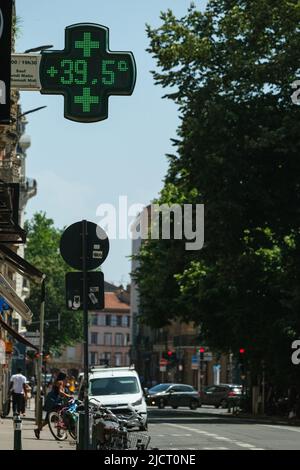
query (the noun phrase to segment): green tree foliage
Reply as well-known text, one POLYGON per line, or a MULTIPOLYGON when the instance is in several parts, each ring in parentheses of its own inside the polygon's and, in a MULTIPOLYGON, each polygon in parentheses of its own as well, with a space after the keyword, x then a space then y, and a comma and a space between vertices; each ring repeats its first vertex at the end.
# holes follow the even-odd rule
POLYGON ((168 90, 166 97, 178 104, 181 117, 178 138, 173 141, 177 153, 168 156, 169 167, 159 202, 203 203, 205 207, 205 245, 201 251, 186 251, 182 241, 151 240, 143 245, 139 258, 140 266, 136 273, 141 295, 141 306, 145 321, 154 326, 160 326, 175 318, 194 321, 201 325, 203 337, 215 350, 236 352, 241 347, 245 347, 253 370, 258 371, 262 360, 266 362, 270 376, 277 377, 294 373, 296 367, 291 365, 291 341, 300 336, 299 301, 300 272, 299 255, 300 198, 299 185, 300 163, 299 107, 291 102, 292 84, 299 76, 300 54, 299 45, 300 4, 298 0, 209 0, 205 13, 199 12, 192 4, 185 17, 177 19, 170 10, 161 14, 162 25, 156 29, 147 28, 150 44, 149 51, 155 58, 160 70, 153 72, 155 82, 168 90))
MULTIPOLYGON (((25 259, 35 266, 46 275, 45 327, 45 351, 59 352, 64 346, 73 344, 82 339, 82 317, 80 312, 67 311, 65 307, 65 275, 70 269, 63 260, 59 251, 59 244, 62 231, 54 227, 54 223, 52 219, 46 217, 46 213, 36 213, 31 220, 26 222, 25 227, 27 234, 27 242, 25 250, 25 259), (47 320, 57 320, 60 313, 60 330, 58 322, 55 321, 47 323, 47 320)), ((30 282, 30 297, 26 302, 33 312, 33 322, 39 321, 40 309, 41 291, 40 286, 30 282)), ((40 328, 38 324, 31 326, 33 330, 40 328)))

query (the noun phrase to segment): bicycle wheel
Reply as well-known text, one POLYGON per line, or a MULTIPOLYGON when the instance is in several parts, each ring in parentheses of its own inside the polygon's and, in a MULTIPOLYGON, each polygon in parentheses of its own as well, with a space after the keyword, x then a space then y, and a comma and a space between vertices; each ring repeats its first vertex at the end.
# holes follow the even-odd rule
POLYGON ((67 438, 67 431, 65 428, 62 418, 60 414, 54 411, 49 413, 48 422, 49 428, 51 433, 56 440, 62 441, 67 438))
POLYGON ((69 434, 73 440, 76 440, 77 438, 77 431, 76 424, 74 427, 72 426, 73 427, 68 429, 69 434))

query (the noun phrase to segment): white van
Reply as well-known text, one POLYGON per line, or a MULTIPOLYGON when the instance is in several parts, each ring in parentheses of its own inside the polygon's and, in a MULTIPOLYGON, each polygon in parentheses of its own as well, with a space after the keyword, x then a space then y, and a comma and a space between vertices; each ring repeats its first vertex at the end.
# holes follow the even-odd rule
POLYGON ((111 368, 103 366, 95 367, 90 368, 89 381, 89 400, 93 398, 97 400, 104 406, 110 409, 117 414, 124 414, 128 413, 128 405, 131 405, 136 411, 140 413, 143 419, 143 425, 141 430, 147 430, 147 407, 138 374, 133 367, 119 367, 111 368))

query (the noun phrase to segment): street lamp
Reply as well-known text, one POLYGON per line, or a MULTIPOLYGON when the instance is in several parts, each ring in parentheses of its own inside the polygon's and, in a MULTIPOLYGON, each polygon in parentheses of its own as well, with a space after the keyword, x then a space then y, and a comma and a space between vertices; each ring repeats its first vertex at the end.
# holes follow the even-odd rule
POLYGON ((44 46, 40 46, 33 48, 29 49, 24 51, 24 53, 37 52, 49 49, 53 47, 53 45, 42 45, 44 46))

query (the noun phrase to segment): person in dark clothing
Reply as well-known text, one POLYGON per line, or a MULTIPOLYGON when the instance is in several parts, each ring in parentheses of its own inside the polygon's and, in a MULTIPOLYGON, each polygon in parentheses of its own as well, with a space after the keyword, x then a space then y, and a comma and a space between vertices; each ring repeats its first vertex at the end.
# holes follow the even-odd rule
MULTIPOLYGON (((65 391, 66 381, 67 377, 65 373, 60 372, 57 376, 55 381, 50 392, 53 398, 53 399, 55 403, 55 399, 58 403, 59 398, 72 398, 72 395, 67 394, 65 391)), ((49 423, 48 422, 49 414, 52 410, 47 410, 45 419, 39 427, 33 430, 37 439, 41 438, 40 437, 40 432, 44 426, 49 423)))

